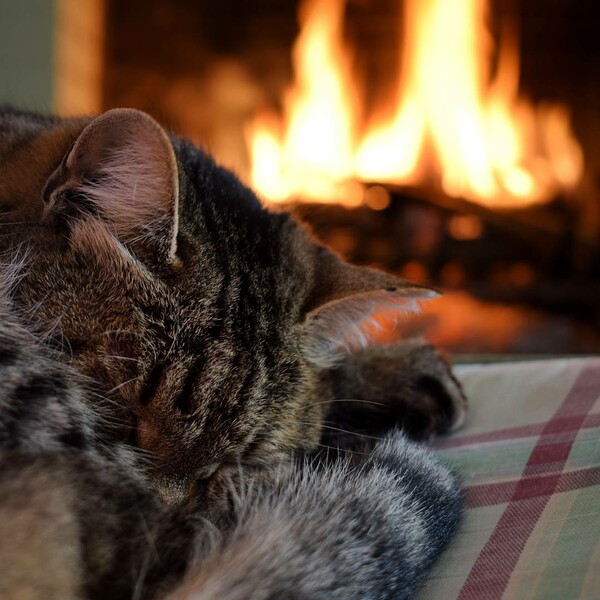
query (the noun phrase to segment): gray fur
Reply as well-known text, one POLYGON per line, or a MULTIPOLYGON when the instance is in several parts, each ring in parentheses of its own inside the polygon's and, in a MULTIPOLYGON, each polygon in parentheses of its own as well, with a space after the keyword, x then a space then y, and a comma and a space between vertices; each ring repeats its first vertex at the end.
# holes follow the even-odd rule
POLYGON ((355 351, 355 339, 368 344, 368 331, 360 328, 378 307, 403 309, 431 292, 372 269, 352 267, 318 244, 290 215, 269 213, 244 186, 187 141, 167 135, 151 118, 135 111, 112 111, 95 119, 62 120, 6 109, 0 110, 1 250, 5 256, 0 307, 0 556, 10 577, 0 578, 2 598, 202 598, 409 598, 457 524, 460 502, 455 480, 424 451, 397 434, 379 443, 375 440, 400 424, 416 437, 448 429, 463 414, 464 398, 443 359, 420 341, 385 351, 355 351), (366 427, 356 395, 377 410, 366 427), (115 156, 119 157, 118 177, 109 177, 115 156), (10 542, 17 534, 24 552, 10 542))
POLYGON ((434 532, 449 534, 455 527, 460 501, 455 479, 426 452, 397 433, 376 445, 368 457, 343 457, 328 465, 326 469, 305 464, 281 476, 266 490, 248 491, 238 502, 236 517, 239 521, 223 551, 208 557, 199 573, 191 576, 168 600, 209 599, 232 600, 242 598, 261 600, 274 598, 349 599, 409 598, 424 578, 427 569, 444 543, 434 532))

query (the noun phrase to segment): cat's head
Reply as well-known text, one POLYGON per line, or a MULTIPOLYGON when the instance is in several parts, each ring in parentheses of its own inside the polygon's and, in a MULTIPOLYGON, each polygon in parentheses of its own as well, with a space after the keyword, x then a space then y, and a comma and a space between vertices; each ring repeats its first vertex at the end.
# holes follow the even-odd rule
POLYGON ((150 455, 152 479, 165 498, 176 499, 194 481, 210 477, 218 467, 238 462, 261 465, 297 450, 314 448, 319 439, 326 399, 319 394, 319 372, 335 364, 346 352, 369 341, 374 315, 382 309, 399 313, 415 310, 417 301, 431 293, 379 271, 351 266, 317 243, 289 214, 269 212, 236 178, 187 141, 169 135, 150 117, 135 110, 117 109, 97 117, 79 129, 40 191, 41 203, 28 233, 29 266, 15 297, 45 333, 63 346, 63 356, 103 386, 117 401, 111 419, 122 426, 122 435, 150 455))

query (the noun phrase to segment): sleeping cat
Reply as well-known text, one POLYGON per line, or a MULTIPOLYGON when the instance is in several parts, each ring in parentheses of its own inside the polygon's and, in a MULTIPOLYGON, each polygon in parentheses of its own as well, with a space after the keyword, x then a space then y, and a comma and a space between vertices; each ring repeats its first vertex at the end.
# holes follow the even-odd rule
POLYGON ((447 541, 458 521, 460 497, 454 478, 427 453, 393 429, 400 425, 415 438, 445 431, 462 419, 466 402, 459 385, 433 348, 415 340, 388 349, 369 348, 377 312, 409 313, 434 292, 376 270, 351 266, 314 240, 290 214, 269 212, 238 180, 186 140, 166 133, 149 115, 129 109, 115 109, 97 117, 66 120, 4 108, 0 110, 0 246, 4 259, 0 316, 0 598, 221 598, 409 598, 447 541))

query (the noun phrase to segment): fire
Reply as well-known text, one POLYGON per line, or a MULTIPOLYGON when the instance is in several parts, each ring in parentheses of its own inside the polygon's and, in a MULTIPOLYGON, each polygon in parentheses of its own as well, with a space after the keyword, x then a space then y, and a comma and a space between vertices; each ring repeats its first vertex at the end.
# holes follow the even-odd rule
POLYGON ((360 97, 352 72, 352 53, 345 45, 343 38, 344 0, 305 0, 300 11, 301 31, 292 52, 296 81, 285 99, 283 120, 275 115, 261 115, 249 126, 249 142, 252 165, 252 184, 270 201, 283 201, 298 198, 358 205, 364 200, 364 188, 359 181, 416 185, 425 183, 435 170, 444 193, 495 206, 516 206, 545 201, 578 183, 583 170, 583 153, 570 128, 568 111, 561 105, 536 106, 518 94, 519 64, 516 35, 509 29, 503 37, 496 74, 491 78, 493 44, 486 28, 488 8, 486 0, 405 0, 405 24, 396 97, 381 108, 364 129, 360 97))
POLYGON ((352 86, 350 53, 342 43, 344 0, 306 0, 300 9, 301 31, 293 50, 293 62, 297 80, 285 99, 286 126, 283 135, 279 134, 277 120, 271 116, 261 116, 251 129, 251 151, 253 159, 253 184, 272 201, 289 199, 292 195, 320 199, 327 198, 340 199, 347 198, 350 203, 361 203, 360 187, 353 183, 353 149, 355 145, 354 114, 357 98, 352 86))

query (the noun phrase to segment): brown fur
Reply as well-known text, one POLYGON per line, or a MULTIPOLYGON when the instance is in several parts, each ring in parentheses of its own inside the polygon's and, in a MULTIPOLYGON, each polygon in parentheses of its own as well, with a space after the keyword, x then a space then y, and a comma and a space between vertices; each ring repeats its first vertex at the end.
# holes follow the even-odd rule
POLYGON ((18 152, 9 146, 12 172, 34 165, 34 174, 22 195, 7 188, 4 249, 27 243, 29 258, 28 270, 14 293, 15 301, 36 328, 60 345, 64 359, 97 382, 119 403, 113 418, 126 424, 118 434, 154 456, 153 478, 165 499, 183 498, 196 480, 208 478, 223 464, 265 465, 294 451, 314 448, 319 440, 324 411, 318 373, 365 340, 360 326, 381 306, 396 307, 399 312, 416 309, 415 299, 430 293, 382 272, 347 265, 316 243, 289 215, 268 213, 245 189, 184 141, 169 138, 152 119, 136 111, 116 110, 94 120, 24 124, 18 152), (119 166, 119 179, 113 181, 115 166, 119 166))
POLYGON ((426 344, 416 341, 385 349, 367 349, 377 311, 411 312, 433 292, 376 270, 350 266, 315 241, 289 214, 270 212, 230 174, 187 141, 167 134, 149 115, 122 108, 91 119, 64 120, 0 108, 0 246, 6 267, 0 271, 0 562, 10 570, 0 583, 0 596, 10 598, 160 598, 186 579, 173 598, 408 598, 457 525, 460 501, 454 478, 421 449, 389 430, 399 424, 417 438, 448 429, 463 414, 464 398, 446 363, 426 344))

